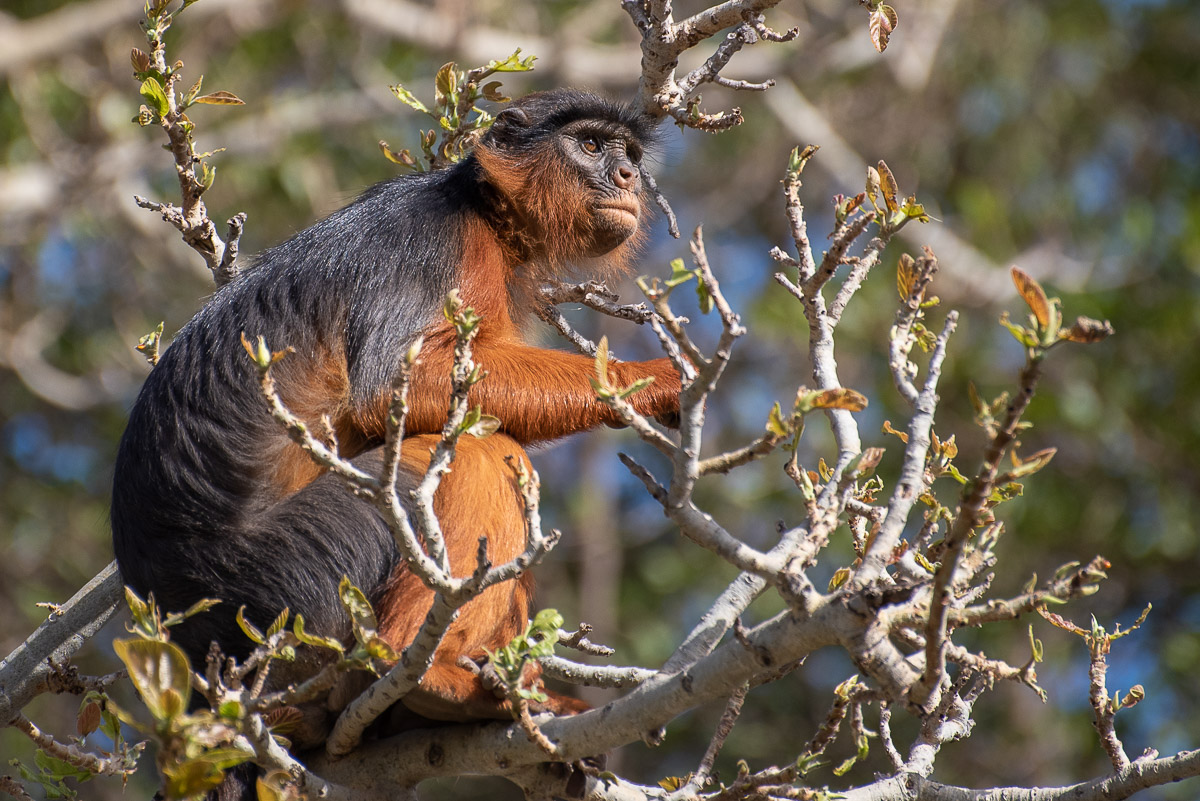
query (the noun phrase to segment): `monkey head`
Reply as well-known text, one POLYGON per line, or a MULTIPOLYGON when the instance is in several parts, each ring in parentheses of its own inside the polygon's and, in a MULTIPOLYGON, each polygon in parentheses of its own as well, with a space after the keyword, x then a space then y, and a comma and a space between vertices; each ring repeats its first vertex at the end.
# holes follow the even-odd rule
POLYGON ((570 89, 530 94, 502 110, 474 152, 487 181, 501 192, 527 228, 526 237, 534 253, 556 267, 568 262, 601 260, 608 266, 621 271, 643 238, 648 209, 641 177, 642 157, 654 138, 654 123, 649 118, 591 94, 570 89))

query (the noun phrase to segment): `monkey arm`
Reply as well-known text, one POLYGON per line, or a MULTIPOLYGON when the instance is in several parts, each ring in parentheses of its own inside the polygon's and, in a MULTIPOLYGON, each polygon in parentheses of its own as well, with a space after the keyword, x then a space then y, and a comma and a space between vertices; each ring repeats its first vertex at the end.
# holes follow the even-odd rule
MULTIPOLYGON (((590 380, 595 377, 594 359, 586 356, 532 347, 502 336, 492 338, 482 333, 475 343, 474 356, 488 376, 471 390, 470 403, 480 405, 484 413, 500 418, 502 431, 522 443, 552 440, 604 424, 620 422, 612 410, 597 399, 590 380)), ((444 423, 449 405, 452 346, 441 336, 428 338, 409 390, 410 405, 406 429, 411 434, 439 432, 444 423)), ((677 412, 680 378, 667 358, 641 362, 614 362, 608 366, 611 382, 624 387, 643 377, 654 377, 654 382, 628 399, 639 413, 653 417, 669 417, 677 412)), ((389 398, 380 397, 363 417, 382 426, 389 398)))

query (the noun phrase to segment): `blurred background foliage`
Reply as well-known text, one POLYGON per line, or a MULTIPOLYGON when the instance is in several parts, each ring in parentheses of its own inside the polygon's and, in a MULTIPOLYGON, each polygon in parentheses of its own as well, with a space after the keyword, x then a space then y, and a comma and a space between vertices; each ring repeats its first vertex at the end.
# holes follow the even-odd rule
MULTIPOLYGON (((765 96, 707 90, 707 110, 741 105, 747 124, 720 136, 669 131, 655 168, 686 232, 703 222, 715 271, 750 329, 709 415, 711 452, 760 433, 768 410, 809 379, 805 327, 795 301, 773 285, 767 249, 788 242, 779 181, 791 147, 811 142, 824 146, 805 174, 810 233, 816 246, 832 227, 830 196, 861 191, 866 165, 882 158, 940 222, 908 228, 847 314, 839 346, 842 380, 872 398, 860 419, 866 443, 891 447, 879 471, 889 482, 900 460, 896 440, 878 433, 884 420, 904 420, 882 356, 895 301, 893 270, 898 253, 931 242, 943 263, 933 291, 966 316, 952 342, 936 431, 958 435, 964 472, 978 462, 980 432, 970 423, 968 380, 989 398, 1012 386, 1020 349, 994 321, 1001 308, 1021 313, 1004 268, 1016 262, 1064 299, 1067 313, 1109 318, 1119 334, 1102 345, 1054 353, 1023 450, 1058 447, 1058 456, 1001 515, 1009 526, 994 590, 1009 593, 1067 561, 1102 554, 1112 560, 1111 580, 1071 616, 1129 623, 1148 602, 1156 607, 1143 631, 1116 646, 1109 687, 1147 686, 1148 699, 1118 720, 1130 753, 1198 746, 1195 670, 1200 661, 1200 576, 1195 521, 1200 520, 1200 303, 1200 5, 1185 0, 899 1, 900 26, 882 57, 871 48, 864 11, 851 0, 787 0, 768 17, 775 29, 800 28, 796 44, 748 48, 725 70, 728 77, 779 81, 765 96)), ((7 653, 41 621, 40 601, 62 601, 111 559, 107 515, 111 463, 127 410, 148 368, 132 346, 161 320, 176 331, 212 291, 208 275, 174 230, 132 203, 133 194, 179 202, 161 131, 130 124, 140 102, 129 61, 130 47, 141 46, 139 0, 5 0, 0 27, 0 653, 7 653)), ((449 59, 471 67, 521 48, 540 57, 532 74, 503 76, 509 94, 570 84, 631 97, 640 61, 632 26, 615 1, 608 2, 203 0, 183 14, 168 37, 168 55, 186 62, 185 85, 203 72, 205 91, 234 91, 247 106, 194 108, 199 150, 226 148, 206 203, 218 223, 241 209, 250 215, 242 251, 251 254, 297 231, 396 171, 375 144, 415 148, 420 120, 386 88, 398 80, 427 98, 436 69, 449 59)), ((619 448, 663 468, 629 433, 603 431, 539 452, 545 517, 565 531, 565 542, 540 571, 541 603, 596 625, 595 640, 618 646, 618 662, 656 665, 734 571, 676 536, 615 459, 619 448)), ((1051 699, 1045 707, 1028 691, 1006 686, 983 700, 974 737, 944 751, 937 776, 969 785, 1066 783, 1105 772, 1106 763, 1087 719, 1085 649, 1079 640, 1036 620, 1048 657, 1039 672, 1051 699)), ((854 670, 833 651, 816 653, 795 675, 752 695, 719 764, 729 776, 738 757, 757 767, 795 755, 828 709, 831 688, 854 670)), ((732 530, 760 545, 803 512, 778 456, 725 478, 706 479, 700 499, 732 530)), ((721 710, 701 709, 672 724, 665 746, 624 748, 618 769, 648 782, 691 771, 721 710)), ((965 637, 971 645, 1021 664, 1028 650, 1025 621, 965 637)), ((576 313, 581 329, 608 335, 617 354, 631 359, 654 349, 646 333, 576 313)), ((661 275, 686 246, 668 238, 660 218, 639 271, 661 275)), ((28 711, 44 728, 70 734, 75 699, 42 698, 28 711)), ((809 468, 831 449, 821 421, 811 423, 801 448, 809 468)), ((0 730, 0 757, 30 759, 32 746, 12 730, 0 730)), ((116 664, 102 636, 80 661, 100 673, 116 664)), ((832 547, 818 580, 851 558, 845 539, 832 547)), ((441 785, 447 797, 482 792, 482 784, 464 780, 441 785)), ((719 327, 692 308, 698 339, 711 342, 719 327)), ((1146 792, 1157 799, 1194 798, 1195 785, 1146 792)), ((84 791, 90 798, 121 795, 113 782, 84 791)), ((769 615, 779 604, 768 597, 751 614, 769 615)), ((885 768, 876 748, 864 771, 885 768)), ((835 765, 851 750, 844 742, 830 756, 835 765)), ((678 17, 702 3, 676 2, 678 17)), ((826 771, 813 780, 844 784, 826 771)))

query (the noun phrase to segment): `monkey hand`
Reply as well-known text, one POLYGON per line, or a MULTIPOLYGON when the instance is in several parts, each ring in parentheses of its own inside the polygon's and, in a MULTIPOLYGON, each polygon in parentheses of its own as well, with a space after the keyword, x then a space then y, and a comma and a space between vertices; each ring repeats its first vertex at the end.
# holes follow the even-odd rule
MULTIPOLYGON (((573 715, 587 711, 592 707, 581 700, 546 689, 541 679, 541 666, 535 662, 529 662, 524 667, 519 683, 520 687, 530 689, 543 696, 544 700, 527 699, 528 710, 534 714, 547 712, 557 715, 573 715)), ((459 659, 460 666, 465 667, 476 673, 482 687, 490 692, 507 706, 510 700, 510 688, 507 681, 499 673, 490 661, 477 663, 464 656, 459 659)))
MULTIPOLYGON (((648 361, 617 364, 619 368, 618 380, 626 386, 645 378, 653 378, 653 382, 628 398, 637 413, 653 418, 669 428, 678 428, 680 420, 679 411, 679 400, 682 384, 680 376, 669 359, 663 358, 648 361)), ((623 427, 619 420, 608 423, 614 427, 623 427)))
POLYGON ((564 783, 564 797, 570 799, 582 799, 586 797, 586 782, 589 777, 597 778, 607 768, 608 754, 601 754, 596 756, 584 757, 570 763, 544 763, 541 768, 564 783))

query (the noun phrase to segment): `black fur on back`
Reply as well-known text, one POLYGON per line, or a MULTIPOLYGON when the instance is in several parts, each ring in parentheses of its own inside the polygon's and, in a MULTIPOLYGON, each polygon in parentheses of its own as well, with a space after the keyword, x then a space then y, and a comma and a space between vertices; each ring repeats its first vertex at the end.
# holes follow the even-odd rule
POLYGON ((248 645, 231 623, 238 606, 246 603, 248 620, 265 627, 286 606, 329 634, 343 634, 340 609, 333 592, 344 573, 368 593, 380 587, 398 558, 392 537, 366 504, 351 500, 344 488, 328 478, 319 479, 294 502, 279 505, 267 489, 268 462, 285 433, 268 415, 254 367, 238 338, 264 336, 272 349, 294 348, 278 368, 302 370, 325 349, 344 350, 351 386, 361 391, 390 384, 400 356, 439 311, 461 257, 462 226, 484 200, 472 158, 443 171, 397 178, 374 186, 348 206, 261 255, 252 267, 218 292, 177 335, 147 379, 135 403, 116 460, 112 512, 114 547, 125 582, 143 595, 153 591, 162 609, 179 612, 201 597, 219 597, 226 603, 176 629, 177 638, 195 660, 203 656, 213 638, 234 654, 248 645), (331 537, 330 525, 347 533, 331 537))
MULTIPOLYGON (((482 222, 498 234, 518 216, 485 180, 475 156, 437 172, 395 178, 370 188, 351 204, 258 257, 251 267, 218 291, 174 339, 148 377, 134 405, 116 459, 111 516, 114 548, 124 581, 144 597, 152 592, 163 611, 183 611, 203 597, 224 602, 171 630, 198 668, 215 640, 227 654, 244 657, 251 645, 233 620, 243 604, 249 621, 265 629, 284 607, 304 616, 309 630, 345 639, 350 628, 335 593, 344 575, 376 601, 401 557, 390 532, 372 508, 327 474, 283 498, 275 471, 287 434, 269 415, 255 368, 239 339, 264 337, 271 350, 294 349, 273 369, 282 387, 285 377, 301 388, 320 381, 332 358, 349 381, 351 406, 364 407, 390 388, 399 363, 415 338, 440 319, 443 298, 472 263, 463 246, 467 231, 482 222)), ((497 125, 481 140, 484 146, 520 153, 532 152, 561 126, 586 117, 629 128, 643 143, 653 139, 650 120, 581 91, 562 90, 528 96, 512 104, 526 113, 518 126, 497 125)), ((233 770, 214 799, 254 798, 252 766, 233 770)), ((349 444, 363 469, 378 471, 378 441, 349 444)))

